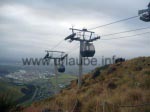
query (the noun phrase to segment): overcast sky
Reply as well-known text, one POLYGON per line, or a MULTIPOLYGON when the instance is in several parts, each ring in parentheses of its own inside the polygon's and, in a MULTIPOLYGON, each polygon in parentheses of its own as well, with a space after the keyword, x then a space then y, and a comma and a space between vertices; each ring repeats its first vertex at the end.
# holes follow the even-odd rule
MULTIPOLYGON (((147 8, 149 0, 0 0, 0 61, 16 60, 20 60, 25 57, 42 57, 46 54, 44 51, 52 48, 60 41, 71 33, 69 30, 70 27, 74 26, 74 28, 85 28, 90 29, 90 28, 105 24, 122 19, 138 15, 138 10, 147 8)), ((144 35, 116 40, 99 40, 94 43, 96 50, 96 57, 99 56, 99 57, 104 56, 110 57, 114 55, 119 56, 131 58, 141 56, 150 56, 150 33, 144 35)), ((140 28, 146 27, 150 26, 150 22, 144 22, 139 20, 139 17, 131 20, 126 21, 93 30, 97 35, 102 35, 140 28)), ((73 51, 71 56, 78 56, 79 49, 76 47, 80 43, 76 42, 70 43, 65 41, 53 50, 73 51)), ((103 37, 100 39, 132 35, 146 32, 150 32, 150 29, 145 30, 127 33, 107 37, 103 37)))

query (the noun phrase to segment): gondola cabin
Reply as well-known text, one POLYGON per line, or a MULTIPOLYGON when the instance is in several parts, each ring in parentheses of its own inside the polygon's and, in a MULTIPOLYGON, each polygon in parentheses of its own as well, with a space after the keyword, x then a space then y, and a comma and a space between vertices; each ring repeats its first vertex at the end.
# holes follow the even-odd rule
POLYGON ((150 22, 150 4, 149 2, 148 9, 139 10, 140 21, 141 20, 146 22, 150 22))
POLYGON ((140 20, 147 22, 150 22, 150 13, 148 12, 146 12, 141 15, 140 16, 140 20))
POLYGON ((82 57, 93 57, 95 53, 95 48, 93 44, 94 43, 84 42, 81 47, 80 53, 82 57))
POLYGON ((62 64, 58 66, 58 72, 63 73, 65 72, 65 66, 62 64))

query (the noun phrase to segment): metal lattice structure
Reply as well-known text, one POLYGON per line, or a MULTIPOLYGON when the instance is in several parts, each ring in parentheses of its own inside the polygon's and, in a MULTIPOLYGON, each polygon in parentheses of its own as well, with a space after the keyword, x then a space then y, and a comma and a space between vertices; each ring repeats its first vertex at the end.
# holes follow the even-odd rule
POLYGON ((58 72, 62 72, 60 73, 65 72, 65 66, 63 64, 63 60, 69 55, 64 52, 60 51, 50 51, 46 50, 47 53, 44 58, 45 60, 50 59, 50 60, 54 60, 54 64, 55 78, 55 83, 56 81, 55 88, 55 94, 59 93, 58 92, 58 72), (54 55, 55 52, 57 55, 54 55), (59 64, 59 68, 58 66, 59 64))
POLYGON ((82 83, 81 77, 82 75, 82 58, 87 57, 93 57, 95 53, 95 49, 93 43, 91 42, 98 40, 96 39, 100 39, 100 36, 93 37, 94 33, 95 32, 89 31, 86 29, 81 29, 83 30, 71 28, 69 29, 72 30, 72 34, 66 37, 65 40, 69 40, 69 42, 75 41, 79 41, 80 43, 79 59, 79 68, 78 83, 78 87, 80 87, 82 83))

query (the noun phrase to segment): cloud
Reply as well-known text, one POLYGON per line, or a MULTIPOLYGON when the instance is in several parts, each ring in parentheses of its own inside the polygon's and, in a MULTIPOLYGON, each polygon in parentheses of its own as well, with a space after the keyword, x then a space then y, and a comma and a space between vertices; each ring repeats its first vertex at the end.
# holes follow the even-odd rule
MULTIPOLYGON (((44 50, 49 49, 56 45, 60 41, 64 39, 64 38, 72 32, 67 29, 73 25, 77 28, 91 28, 96 26, 105 24, 128 17, 137 15, 137 12, 139 9, 146 8, 148 1, 126 0, 127 1, 120 0, 116 0, 112 1, 108 0, 84 0, 80 1, 78 0, 74 1, 66 0, 57 1, 53 0, 38 0, 38 2, 35 0, 0 0, 0 42, 1 40, 0 49, 0 61, 4 58, 9 59, 13 59, 18 57, 20 58, 24 56, 40 56, 44 55, 44 50)), ((150 39, 149 41, 148 35, 143 35, 142 39, 130 38, 108 41, 104 41, 98 40, 95 44, 97 55, 108 54, 110 55, 114 53, 126 56, 124 52, 130 51, 134 49, 131 55, 133 57, 137 55, 148 55, 149 45, 150 39), (144 48, 144 50, 141 49, 144 48)), ((137 18, 132 20, 112 25, 94 30, 97 34, 101 35, 119 32, 143 27, 148 26, 148 23, 142 22, 137 18)), ((74 43, 71 44, 64 41, 61 45, 56 48, 56 50, 62 50, 67 51, 73 47, 74 43)), ((125 34, 115 35, 117 37, 128 35, 133 35, 141 32, 134 32, 125 34)), ((73 55, 78 56, 78 49, 73 55)), ((150 30, 144 30, 145 32, 150 30)), ((128 56, 131 54, 129 52, 128 56)), ((112 38, 111 37, 106 38, 112 38)))

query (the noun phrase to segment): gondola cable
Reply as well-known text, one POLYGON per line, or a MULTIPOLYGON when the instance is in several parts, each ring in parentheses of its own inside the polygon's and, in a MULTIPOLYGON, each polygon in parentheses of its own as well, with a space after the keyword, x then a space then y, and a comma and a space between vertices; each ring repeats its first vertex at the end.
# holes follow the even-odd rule
POLYGON ((105 39, 100 39, 103 40, 109 40, 118 39, 131 37, 142 35, 150 33, 150 32, 146 32, 138 34, 127 36, 125 36, 113 38, 105 39))
POLYGON ((98 28, 107 26, 117 23, 125 21, 139 17, 140 16, 133 16, 128 18, 122 19, 117 21, 111 22, 110 23, 98 26, 88 29, 89 30, 93 30, 98 28))

